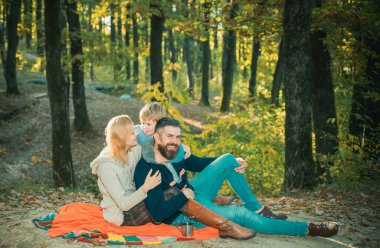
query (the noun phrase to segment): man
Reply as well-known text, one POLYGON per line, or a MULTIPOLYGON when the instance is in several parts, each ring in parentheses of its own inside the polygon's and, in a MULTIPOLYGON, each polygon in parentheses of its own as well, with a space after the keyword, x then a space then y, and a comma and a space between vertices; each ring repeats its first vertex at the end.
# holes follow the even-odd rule
MULTIPOLYGON (((148 163, 142 158, 137 165, 134 176, 137 188, 143 184, 146 176, 150 169, 161 172, 162 184, 151 190, 144 201, 153 220, 157 222, 163 222, 174 225, 178 225, 189 220, 187 216, 180 214, 179 209, 186 205, 189 199, 194 199, 209 209, 238 224, 261 233, 298 236, 312 235, 331 236, 337 232, 337 226, 329 223, 316 224, 312 223, 283 221, 271 218, 280 216, 274 215, 267 207, 262 207, 253 194, 246 180, 242 174, 245 168, 244 161, 241 166, 238 161, 229 153, 216 159, 212 158, 201 158, 194 155, 187 156, 182 162, 171 164, 169 161, 176 156, 181 140, 181 131, 179 122, 171 118, 162 118, 157 123, 154 136, 155 143, 153 147, 156 163, 148 163), (235 192, 244 203, 244 207, 240 206, 219 206, 212 203, 224 180, 227 180, 235 192), (178 194, 168 199, 164 197, 164 191, 172 188, 178 190, 178 194), (187 176, 187 170, 199 172, 190 183, 187 176)), ((195 222, 195 226, 201 227, 200 223, 195 222)))

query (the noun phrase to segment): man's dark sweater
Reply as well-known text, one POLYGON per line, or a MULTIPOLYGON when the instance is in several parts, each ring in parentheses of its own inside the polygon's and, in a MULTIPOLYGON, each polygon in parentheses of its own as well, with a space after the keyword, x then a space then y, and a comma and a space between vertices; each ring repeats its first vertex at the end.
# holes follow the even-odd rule
POLYGON ((164 199, 164 191, 171 187, 175 187, 179 189, 186 187, 194 190, 193 186, 188 182, 187 170, 195 172, 200 172, 216 158, 202 158, 192 155, 189 158, 178 163, 174 163, 172 164, 177 173, 182 180, 179 184, 174 179, 172 174, 167 167, 163 164, 148 163, 142 157, 136 167, 134 177, 136 188, 141 187, 144 183, 149 170, 152 169, 152 175, 158 170, 160 171, 162 179, 161 184, 149 191, 144 201, 149 212, 154 221, 158 223, 162 222, 170 224, 179 214, 179 209, 185 205, 189 199, 181 192, 178 194, 167 200, 164 199))

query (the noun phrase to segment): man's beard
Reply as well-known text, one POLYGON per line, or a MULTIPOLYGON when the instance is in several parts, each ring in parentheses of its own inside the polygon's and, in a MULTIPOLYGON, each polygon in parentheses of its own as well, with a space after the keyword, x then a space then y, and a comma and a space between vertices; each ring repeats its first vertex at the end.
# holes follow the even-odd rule
POLYGON ((169 143, 165 145, 157 144, 157 146, 158 150, 163 157, 169 160, 171 160, 176 157, 177 154, 179 149, 178 150, 179 146, 177 144, 169 143), (174 146, 178 148, 175 150, 170 150, 169 151, 168 146, 174 146))

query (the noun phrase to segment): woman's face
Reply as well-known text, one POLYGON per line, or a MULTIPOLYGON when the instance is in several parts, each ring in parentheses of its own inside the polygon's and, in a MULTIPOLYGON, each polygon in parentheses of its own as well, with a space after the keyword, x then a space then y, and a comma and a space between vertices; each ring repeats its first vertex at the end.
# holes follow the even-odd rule
POLYGON ((138 134, 134 129, 133 127, 131 131, 130 132, 130 136, 129 134, 127 138, 126 139, 126 146, 128 147, 132 147, 137 145, 138 144, 137 137, 138 134))

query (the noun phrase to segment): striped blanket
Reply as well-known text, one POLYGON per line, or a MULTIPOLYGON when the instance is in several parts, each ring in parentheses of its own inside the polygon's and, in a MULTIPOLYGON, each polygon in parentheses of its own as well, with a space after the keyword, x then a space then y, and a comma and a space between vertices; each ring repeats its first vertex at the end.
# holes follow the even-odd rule
POLYGON ((95 205, 84 203, 71 203, 60 208, 57 213, 53 213, 46 216, 39 217, 32 220, 36 227, 47 230, 50 237, 59 237, 76 240, 82 242, 97 244, 140 245, 163 244, 178 241, 201 240, 218 237, 218 230, 209 227, 194 230, 194 236, 190 237, 183 237, 176 227, 164 224, 157 225, 150 223, 142 226, 132 227, 123 226, 122 227, 111 224, 105 221, 102 216, 102 211, 100 207, 95 205))

